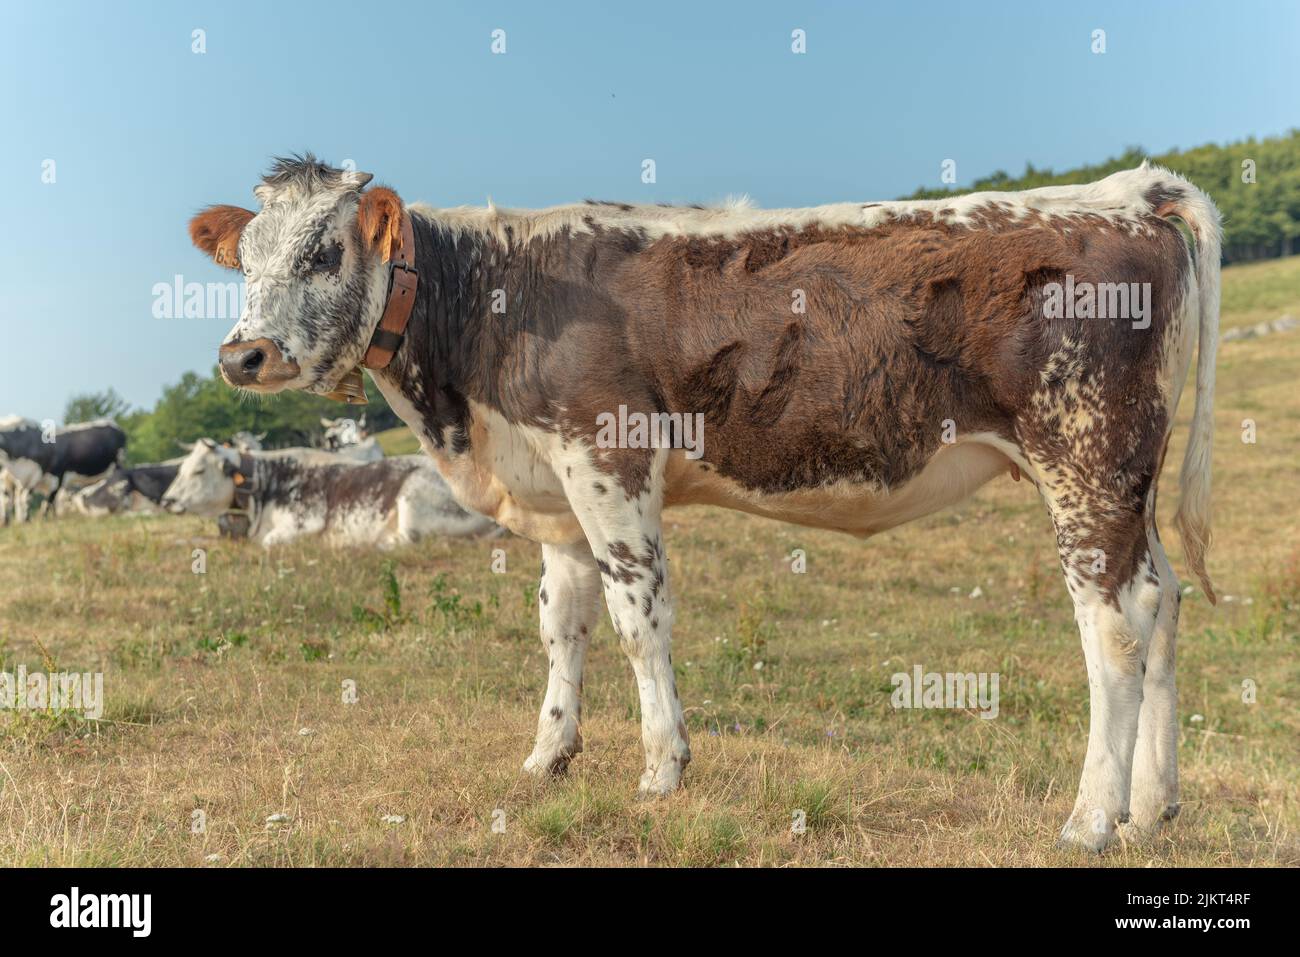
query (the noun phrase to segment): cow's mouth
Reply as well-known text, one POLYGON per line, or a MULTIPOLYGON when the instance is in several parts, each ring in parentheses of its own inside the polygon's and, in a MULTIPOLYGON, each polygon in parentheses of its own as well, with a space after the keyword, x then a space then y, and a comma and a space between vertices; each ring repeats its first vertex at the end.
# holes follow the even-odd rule
POLYGON ((279 347, 267 337, 253 340, 229 342, 219 347, 219 362, 222 376, 230 385, 255 391, 269 393, 279 391, 300 375, 300 368, 297 362, 284 356, 279 347))

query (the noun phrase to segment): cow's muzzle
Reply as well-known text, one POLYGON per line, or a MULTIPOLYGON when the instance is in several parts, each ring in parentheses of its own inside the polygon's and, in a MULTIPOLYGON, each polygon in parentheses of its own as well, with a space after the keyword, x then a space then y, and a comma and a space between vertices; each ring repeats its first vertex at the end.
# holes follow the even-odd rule
POLYGON ((290 381, 300 375, 300 367, 296 361, 286 360, 277 346, 269 338, 260 338, 255 340, 230 342, 222 345, 219 350, 219 362, 223 377, 230 385, 243 387, 274 386, 290 381))

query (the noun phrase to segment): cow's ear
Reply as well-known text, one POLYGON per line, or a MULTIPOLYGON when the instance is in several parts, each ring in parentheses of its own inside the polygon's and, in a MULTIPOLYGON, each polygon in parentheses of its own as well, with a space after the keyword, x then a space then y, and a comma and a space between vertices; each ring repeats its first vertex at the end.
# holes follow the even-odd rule
POLYGON ((239 269, 238 246, 243 229, 256 214, 240 207, 225 205, 215 205, 205 209, 192 218, 189 225, 190 236, 195 246, 208 255, 218 264, 233 269, 239 269))
POLYGON ((388 261, 396 249, 400 246, 403 203, 391 188, 380 186, 368 190, 362 194, 358 207, 358 226, 362 240, 368 249, 380 254, 383 261, 388 261))

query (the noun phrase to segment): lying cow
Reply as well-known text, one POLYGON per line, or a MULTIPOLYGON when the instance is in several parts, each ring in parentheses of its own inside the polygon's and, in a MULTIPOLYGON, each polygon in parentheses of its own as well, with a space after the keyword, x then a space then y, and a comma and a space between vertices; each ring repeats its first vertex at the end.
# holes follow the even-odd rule
POLYGON ((245 454, 208 440, 200 440, 181 465, 174 480, 162 498, 162 506, 175 512, 216 518, 234 510, 246 514, 246 536, 269 548, 308 535, 320 535, 334 545, 371 545, 384 549, 430 537, 473 537, 495 533, 498 527, 486 517, 468 512, 457 505, 435 467, 423 456, 402 456, 371 463, 339 461, 325 452, 308 457, 278 452, 245 454))
POLYGON ((118 467, 102 479, 80 490, 73 498, 74 507, 83 514, 94 516, 140 511, 150 511, 160 506, 161 498, 176 476, 182 457, 161 463, 140 465, 127 468, 118 467))
POLYGON ((1091 184, 903 202, 849 203, 807 209, 689 208, 590 203, 533 211, 406 206, 390 188, 365 188, 372 176, 307 160, 281 161, 256 189, 261 211, 212 206, 190 222, 191 239, 220 263, 245 270, 249 304, 218 352, 223 377, 243 390, 356 395, 359 363, 437 463, 458 500, 543 545, 541 632, 552 666, 529 771, 562 771, 578 750, 583 661, 602 595, 637 678, 646 761, 641 791, 661 795, 676 789, 691 754, 669 653, 673 615, 661 529, 663 507, 702 502, 867 537, 956 504, 997 475, 1024 476, 1038 488, 1055 525, 1061 561, 1081 631, 1091 694, 1091 729, 1076 803, 1062 840, 1097 850, 1111 843, 1122 820, 1151 829, 1178 811, 1175 636, 1180 590, 1156 529, 1155 490, 1193 351, 1199 343, 1195 403, 1177 520, 1190 567, 1213 601, 1206 565, 1219 289, 1220 217, 1208 197, 1180 177, 1147 164, 1091 184), (1194 254, 1169 217, 1180 217, 1196 237, 1194 254))

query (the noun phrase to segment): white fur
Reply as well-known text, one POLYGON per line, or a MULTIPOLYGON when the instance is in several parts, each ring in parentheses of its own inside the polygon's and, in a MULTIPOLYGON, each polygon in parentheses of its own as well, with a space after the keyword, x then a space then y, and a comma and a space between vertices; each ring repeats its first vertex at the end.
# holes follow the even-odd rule
POLYGON ((566 229, 574 233, 589 233, 588 220, 609 228, 639 229, 652 241, 667 236, 686 236, 727 238, 777 228, 801 229, 809 227, 870 229, 895 220, 927 214, 949 225, 972 225, 981 212, 1002 211, 1017 220, 1033 214, 1054 218, 1098 217, 1109 222, 1128 222, 1137 228, 1151 209, 1144 196, 1151 186, 1166 181, 1173 173, 1146 164, 1136 169, 1118 172, 1095 183, 1047 187, 1015 192, 976 192, 942 199, 839 203, 806 208, 760 209, 747 200, 710 207, 635 205, 628 210, 608 204, 569 204, 537 210, 514 210, 496 206, 436 208, 420 202, 409 207, 450 232, 475 232, 493 235, 504 244, 512 239, 522 245, 534 239, 545 239, 566 229))

